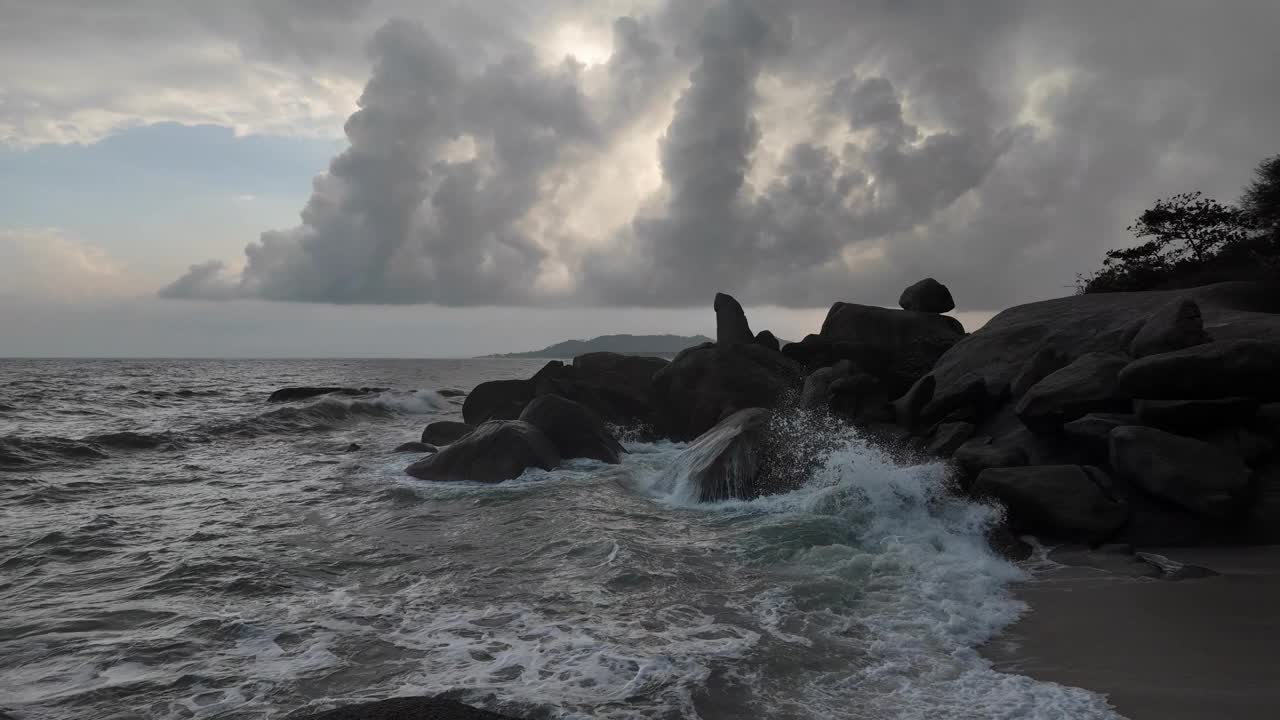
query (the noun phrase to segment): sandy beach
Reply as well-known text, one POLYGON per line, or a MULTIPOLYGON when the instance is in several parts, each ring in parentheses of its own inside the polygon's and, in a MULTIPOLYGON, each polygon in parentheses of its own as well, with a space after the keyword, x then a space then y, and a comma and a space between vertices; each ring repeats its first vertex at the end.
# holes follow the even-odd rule
POLYGON ((1128 554, 1078 551, 1057 551, 1016 592, 1031 606, 1027 613, 1002 636, 983 649, 999 669, 1104 693, 1120 713, 1132 720, 1197 720, 1215 718, 1271 720, 1280 716, 1280 546, 1248 548, 1200 548, 1156 551, 1168 559, 1213 570, 1219 575, 1178 580, 1161 579, 1155 567, 1128 554))

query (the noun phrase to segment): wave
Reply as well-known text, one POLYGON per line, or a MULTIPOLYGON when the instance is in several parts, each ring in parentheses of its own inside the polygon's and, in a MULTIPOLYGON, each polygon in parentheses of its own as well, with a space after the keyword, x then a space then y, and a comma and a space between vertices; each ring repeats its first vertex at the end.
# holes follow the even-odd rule
POLYGON ((126 451, 164 449, 179 449, 187 444, 182 437, 169 432, 151 433, 128 431, 95 434, 76 439, 53 436, 10 436, 0 437, 0 468, 29 468, 72 461, 93 461, 110 457, 110 450, 126 451))
POLYGON ((205 428, 206 432, 216 435, 233 435, 253 437, 268 434, 328 430, 356 420, 371 418, 383 419, 406 415, 433 415, 452 411, 456 409, 450 401, 436 392, 428 390, 400 391, 388 390, 367 398, 353 398, 337 396, 327 396, 308 404, 277 407, 250 418, 216 424, 205 428))

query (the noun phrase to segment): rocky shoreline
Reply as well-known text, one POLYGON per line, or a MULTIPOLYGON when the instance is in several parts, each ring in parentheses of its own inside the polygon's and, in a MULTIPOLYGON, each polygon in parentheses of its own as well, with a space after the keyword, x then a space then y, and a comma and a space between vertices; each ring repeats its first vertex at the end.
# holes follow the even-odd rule
MULTIPOLYGON (((684 350, 671 361, 598 352, 547 365, 529 379, 484 382, 466 395, 462 423, 432 423, 411 451, 430 452, 405 469, 422 480, 503 482, 533 467, 552 469, 571 457, 619 463, 617 428, 690 443, 678 463, 689 470, 700 501, 758 497, 794 488, 797 467, 812 461, 774 426, 773 418, 800 411, 870 436, 912 459, 948 459, 956 492, 1005 506, 1007 524, 992 535, 997 550, 1021 559, 1031 551, 1019 536, 1098 547, 1120 543, 1132 548, 1278 543, 1280 530, 1280 290, 1258 282, 1229 282, 1186 290, 1081 295, 1011 307, 971 334, 945 313, 955 307, 948 289, 930 277, 904 290, 898 310, 837 301, 817 334, 781 347, 769 330, 753 333, 739 301, 723 293, 715 296, 717 340, 684 350)), ((397 706, 318 718, 474 717, 421 712, 397 706)))

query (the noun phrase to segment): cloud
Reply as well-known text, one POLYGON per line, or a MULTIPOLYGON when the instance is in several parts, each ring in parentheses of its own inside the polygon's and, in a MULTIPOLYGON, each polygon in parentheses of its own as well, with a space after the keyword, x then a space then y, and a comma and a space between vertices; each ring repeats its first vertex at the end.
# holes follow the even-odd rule
POLYGON ((137 293, 138 281, 125 266, 111 257, 102 249, 67 236, 58 228, 0 228, 0 296, 33 298, 52 303, 75 303, 111 297, 124 297, 137 293))
MULTIPOLYGON (((1273 153, 1280 98, 1264 91, 1274 59, 1269 29, 1280 23, 1280 6, 1245 2, 1225 11, 1187 0, 1141 0, 1120 4, 985 0, 954 7, 927 3, 725 0, 636 3, 469 3, 428 8, 371 0, 278 6, 243 2, 165 22, 202 42, 182 62, 141 74, 165 87, 191 88, 188 98, 125 94, 92 102, 87 82, 25 82, 0 102, 0 129, 71 119, 72 135, 126 122, 200 109, 245 128, 330 125, 340 105, 304 78, 331 78, 332 89, 365 83, 344 130, 349 146, 317 180, 297 227, 266 231, 247 247, 241 272, 204 262, 163 290, 165 297, 241 298, 350 304, 702 306, 716 289, 734 292, 747 303, 813 308, 839 299, 891 304, 902 287, 928 274, 948 283, 962 308, 984 310, 1060 294, 1077 273, 1094 268, 1104 250, 1124 242, 1127 221, 1158 195, 1195 188, 1230 199, 1259 158, 1273 153), (225 87, 199 73, 233 67, 235 79, 225 87)), ((104 9, 95 19, 112 37, 113 15, 104 9)), ((35 79, 49 76, 32 61, 24 65, 35 79)))

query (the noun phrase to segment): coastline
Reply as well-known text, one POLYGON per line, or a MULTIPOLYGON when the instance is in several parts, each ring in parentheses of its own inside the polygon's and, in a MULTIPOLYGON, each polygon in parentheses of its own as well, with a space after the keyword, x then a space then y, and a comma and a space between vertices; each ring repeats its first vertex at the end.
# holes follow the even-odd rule
POLYGON ((1213 570, 1217 576, 1172 580, 1149 577, 1153 568, 1132 555, 1078 550, 1056 551, 1014 592, 1030 606, 1024 616, 981 650, 998 670, 1104 693, 1120 715, 1133 720, 1197 720, 1207 718, 1231 718, 1235 720, 1270 720, 1280 707, 1280 600, 1280 546, 1181 548, 1158 552, 1172 560, 1213 570))

